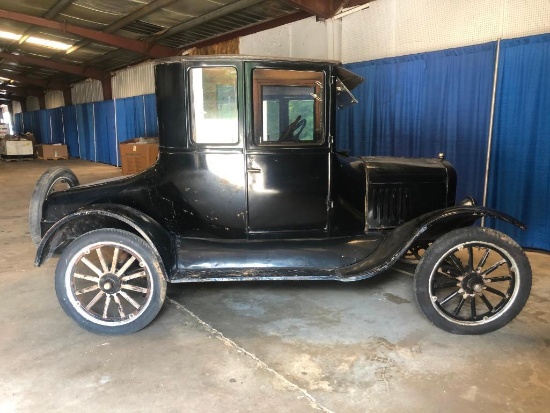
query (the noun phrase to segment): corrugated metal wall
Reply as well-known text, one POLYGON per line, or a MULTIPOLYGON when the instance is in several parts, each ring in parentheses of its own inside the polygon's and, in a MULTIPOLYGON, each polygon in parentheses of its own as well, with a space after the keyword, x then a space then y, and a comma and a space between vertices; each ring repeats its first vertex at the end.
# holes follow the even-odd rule
POLYGON ((137 96, 155 93, 154 68, 154 61, 148 61, 141 64, 122 70, 117 71, 112 78, 112 90, 114 99, 137 96))
POLYGON ((45 95, 45 103, 46 109, 51 109, 64 106, 65 104, 64 99, 63 92, 59 90, 48 90, 45 95))
POLYGON ((86 80, 75 84, 71 86, 72 100, 72 105, 94 102, 103 101, 103 92, 101 83, 99 80, 87 79, 86 80))

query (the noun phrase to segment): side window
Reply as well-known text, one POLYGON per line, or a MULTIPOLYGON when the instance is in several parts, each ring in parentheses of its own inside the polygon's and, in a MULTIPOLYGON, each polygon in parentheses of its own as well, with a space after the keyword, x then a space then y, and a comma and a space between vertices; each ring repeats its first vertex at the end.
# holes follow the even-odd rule
POLYGON ((323 72, 267 69, 255 69, 253 73, 254 117, 254 137, 257 145, 317 145, 323 143, 322 119, 323 115, 323 88, 323 72))
POLYGON ((234 144, 238 142, 238 132, 237 81, 237 70, 232 67, 205 67, 203 68, 191 68, 189 74, 190 78, 191 98, 192 132, 192 138, 195 143, 202 144, 234 144))

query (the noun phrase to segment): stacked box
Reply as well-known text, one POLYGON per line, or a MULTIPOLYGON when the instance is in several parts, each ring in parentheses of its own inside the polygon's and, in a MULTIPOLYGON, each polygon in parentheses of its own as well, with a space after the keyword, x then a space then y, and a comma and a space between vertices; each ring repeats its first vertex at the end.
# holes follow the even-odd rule
POLYGON ((159 147, 158 138, 137 138, 125 141, 119 144, 123 175, 135 174, 144 170, 155 163, 158 157, 159 147))

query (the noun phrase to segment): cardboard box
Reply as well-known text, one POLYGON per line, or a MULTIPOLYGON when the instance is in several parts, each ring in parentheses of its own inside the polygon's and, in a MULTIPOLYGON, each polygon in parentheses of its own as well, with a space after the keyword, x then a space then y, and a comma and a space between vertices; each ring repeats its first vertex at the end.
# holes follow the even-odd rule
POLYGON ((0 154, 4 156, 28 156, 32 157, 34 153, 32 141, 28 140, 14 140, 2 139, 0 145, 0 154))
POLYGON ((119 143, 121 161, 122 163, 122 175, 135 174, 144 170, 155 163, 158 157, 159 147, 158 138, 137 138, 119 143))
POLYGON ((66 145, 60 144, 37 144, 36 147, 38 158, 43 159, 68 159, 68 150, 66 145))

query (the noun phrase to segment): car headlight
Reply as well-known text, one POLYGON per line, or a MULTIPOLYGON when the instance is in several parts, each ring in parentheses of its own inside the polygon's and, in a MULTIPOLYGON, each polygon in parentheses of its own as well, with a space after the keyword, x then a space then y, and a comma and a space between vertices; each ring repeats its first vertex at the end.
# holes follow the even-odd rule
POLYGON ((460 200, 459 206, 469 206, 467 207, 476 206, 477 204, 477 203, 473 197, 468 196, 461 201, 460 200))

